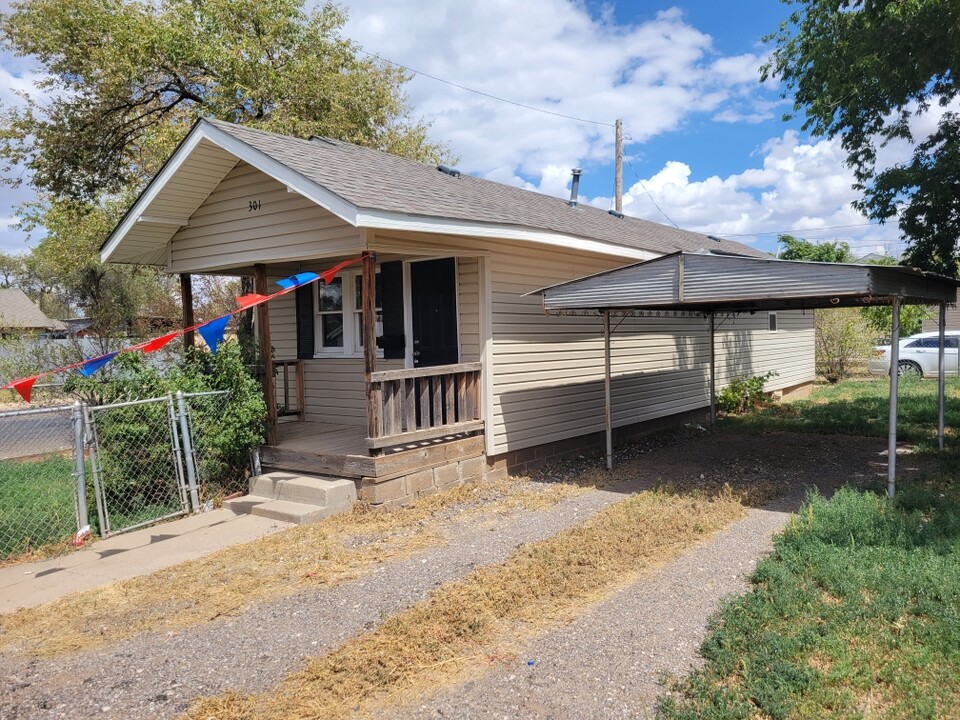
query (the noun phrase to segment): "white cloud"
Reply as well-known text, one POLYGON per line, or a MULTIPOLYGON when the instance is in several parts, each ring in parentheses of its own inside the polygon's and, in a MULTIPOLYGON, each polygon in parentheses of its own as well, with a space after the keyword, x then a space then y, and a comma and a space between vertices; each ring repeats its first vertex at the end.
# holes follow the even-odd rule
MULTIPOLYGON (((897 253, 902 250, 896 225, 873 226, 850 205, 859 195, 852 189, 853 175, 843 164, 845 154, 838 141, 803 142, 795 131, 787 131, 780 137, 769 140, 761 149, 762 166, 724 177, 712 176, 702 180, 691 180, 692 170, 686 163, 668 161, 660 171, 625 190, 624 210, 629 214, 659 222, 667 221, 657 206, 680 227, 757 244, 772 249, 778 232, 786 232, 815 241, 842 240, 848 242, 857 255, 884 250, 897 253)), ((603 208, 610 208, 611 198, 599 197, 589 202, 603 208)))
MULTIPOLYGON (((659 12, 633 25, 614 25, 609 14, 592 17, 583 4, 564 0, 489 0, 483 3, 436 0, 425 13, 421 3, 408 0, 385 3, 374 0, 348 0, 350 19, 344 33, 369 51, 425 73, 522 104, 611 125, 621 117, 633 144, 679 128, 694 113, 722 113, 726 102, 736 98, 738 113, 744 116, 770 111, 751 107, 748 96, 761 91, 757 71, 764 58, 752 53, 722 58, 713 49, 711 37, 689 24, 677 8, 659 12)), ((606 161, 612 156, 613 128, 579 123, 519 108, 418 76, 407 87, 416 113, 433 122, 433 136, 447 141, 460 157, 461 168, 496 180, 516 174, 526 178, 540 178, 547 168, 606 161)))

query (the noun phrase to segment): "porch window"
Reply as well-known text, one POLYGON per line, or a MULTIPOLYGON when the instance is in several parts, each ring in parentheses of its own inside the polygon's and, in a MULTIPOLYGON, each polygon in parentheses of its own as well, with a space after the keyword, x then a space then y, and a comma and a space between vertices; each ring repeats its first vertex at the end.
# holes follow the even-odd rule
MULTIPOLYGON (((363 347, 362 334, 362 279, 360 271, 349 271, 341 274, 329 285, 317 282, 316 355, 358 356, 362 354, 363 347)), ((381 281, 378 270, 376 286, 377 336, 382 335, 381 281)))

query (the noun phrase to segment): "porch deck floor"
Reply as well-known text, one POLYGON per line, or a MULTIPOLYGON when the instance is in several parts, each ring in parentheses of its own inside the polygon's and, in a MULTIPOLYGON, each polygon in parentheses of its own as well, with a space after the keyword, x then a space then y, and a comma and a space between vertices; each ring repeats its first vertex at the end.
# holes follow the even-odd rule
POLYGON ((481 455, 483 446, 482 436, 455 435, 385 448, 379 456, 371 456, 367 444, 366 428, 360 426, 308 421, 302 422, 278 422, 276 444, 261 447, 261 458, 264 465, 275 469, 292 470, 345 477, 380 477, 435 466, 451 459, 481 455))
POLYGON ((331 455, 368 455, 366 427, 316 422, 282 422, 277 425, 277 442, 275 447, 301 453, 331 455))

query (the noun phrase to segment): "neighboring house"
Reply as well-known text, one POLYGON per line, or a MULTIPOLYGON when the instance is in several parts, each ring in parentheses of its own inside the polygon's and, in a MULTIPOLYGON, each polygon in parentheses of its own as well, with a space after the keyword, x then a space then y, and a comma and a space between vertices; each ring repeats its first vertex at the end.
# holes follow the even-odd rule
MULTIPOLYGON (((960 306, 953 305, 947 307, 945 317, 945 330, 960 331, 960 306)), ((922 332, 933 332, 939 330, 939 316, 936 308, 930 308, 928 317, 922 321, 922 332)))
MULTIPOLYGON (((377 254, 364 270, 377 273, 377 357, 365 357, 362 340, 368 319, 363 316, 360 265, 346 269, 330 287, 319 282, 269 303, 269 339, 278 368, 278 402, 288 410, 302 395, 301 422, 278 424, 277 439, 261 450, 266 467, 352 478, 370 502, 388 502, 428 492, 452 482, 532 467, 551 457, 595 445, 604 426, 602 332, 598 317, 545 317, 535 289, 676 251, 761 255, 749 247, 441 169, 335 140, 289 138, 216 121, 200 121, 102 246, 104 261, 161 265, 169 272, 257 275, 275 280, 301 271, 321 271, 366 251, 377 254), (364 362, 377 365, 368 377, 364 362)), ((613 370, 615 386, 614 423, 624 434, 691 417, 701 418, 708 403, 708 323, 702 315, 667 313, 616 320, 613 370)), ((813 312, 741 314, 718 322, 719 383, 737 375, 777 371, 767 389, 787 391, 809 385, 814 379, 813 312)))
POLYGON ((0 288, 0 334, 4 335, 19 334, 61 333, 66 330, 66 326, 63 322, 47 317, 41 310, 22 290, 14 288, 0 288))

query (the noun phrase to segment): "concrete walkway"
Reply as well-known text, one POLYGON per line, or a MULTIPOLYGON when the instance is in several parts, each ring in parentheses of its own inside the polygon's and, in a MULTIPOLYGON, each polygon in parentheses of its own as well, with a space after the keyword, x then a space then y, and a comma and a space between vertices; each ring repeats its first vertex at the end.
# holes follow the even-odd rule
POLYGON ((251 515, 238 515, 227 509, 219 509, 100 540, 72 554, 33 563, 19 564, 0 569, 0 613, 8 613, 22 607, 33 607, 69 594, 132 577, 148 574, 162 568, 212 553, 222 548, 250 541, 292 526, 288 523, 251 515))

